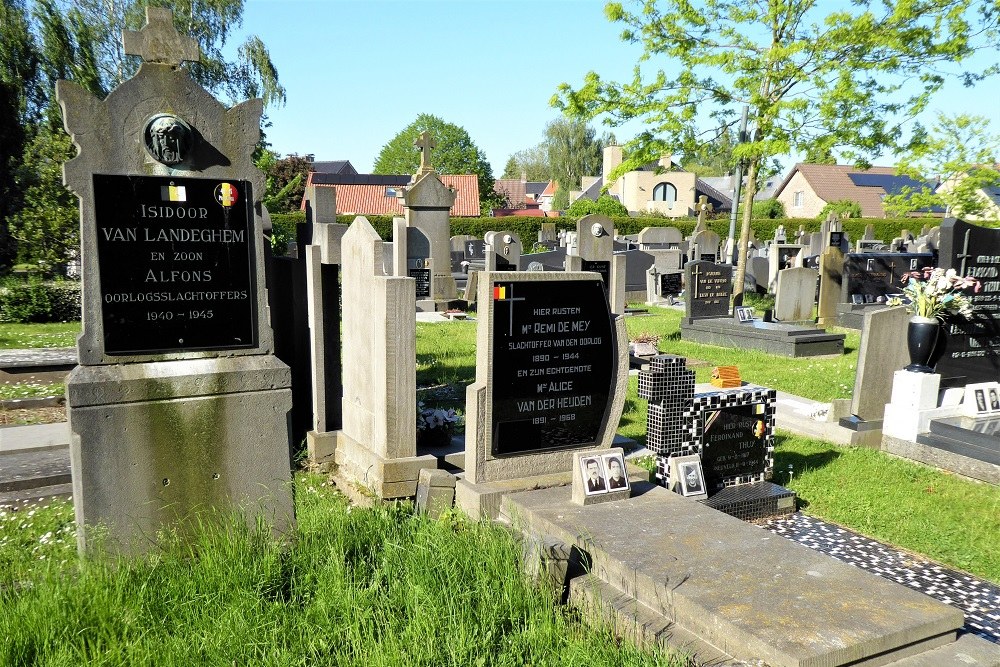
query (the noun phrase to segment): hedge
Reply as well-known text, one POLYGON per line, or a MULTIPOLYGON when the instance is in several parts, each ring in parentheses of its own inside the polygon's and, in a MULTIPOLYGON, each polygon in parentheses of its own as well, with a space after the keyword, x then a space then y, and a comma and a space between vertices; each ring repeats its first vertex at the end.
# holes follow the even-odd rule
MULTIPOLYGON (((511 216, 499 218, 450 218, 451 235, 471 235, 481 239, 486 231, 510 231, 516 233, 525 245, 534 242, 543 222, 555 223, 557 229, 576 230, 576 219, 571 217, 549 218, 511 216)), ((852 241, 859 239, 864 235, 865 227, 872 224, 875 238, 887 242, 900 235, 901 230, 908 228, 916 237, 924 226, 934 227, 940 225, 940 218, 847 218, 842 221, 842 227, 852 241)), ((618 235, 634 235, 646 227, 677 227, 685 237, 690 235, 698 221, 694 218, 635 217, 614 217, 615 230, 618 235)), ((771 239, 779 225, 783 225, 790 240, 801 226, 808 232, 819 232, 822 224, 816 219, 782 218, 776 219, 754 219, 751 227, 759 240, 771 239)), ((272 223, 276 230, 280 226, 290 230, 290 240, 295 238, 294 227, 296 223, 305 221, 304 213, 272 214, 272 223)), ((383 240, 391 240, 393 215, 371 215, 366 217, 383 240)), ((707 220, 708 227, 724 238, 728 237, 729 215, 718 215, 707 220)), ((339 223, 349 224, 358 216, 342 215, 337 218, 339 223)), ((741 221, 737 219, 735 235, 739 235, 741 221)))
POLYGON ((81 319, 81 289, 79 281, 43 281, 37 278, 33 278, 26 282, 15 277, 5 281, 0 290, 0 321, 22 323, 67 322, 81 319))

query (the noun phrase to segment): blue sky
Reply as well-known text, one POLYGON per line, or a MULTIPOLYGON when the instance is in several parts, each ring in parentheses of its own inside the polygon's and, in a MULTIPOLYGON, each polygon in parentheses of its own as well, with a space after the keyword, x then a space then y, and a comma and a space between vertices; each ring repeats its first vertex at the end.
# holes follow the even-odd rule
MULTIPOLYGON (((265 0, 247 0, 242 33, 230 40, 231 46, 242 42, 244 34, 258 34, 267 46, 288 94, 286 106, 267 111, 272 125, 266 132, 273 149, 281 155, 314 153, 318 160, 349 159, 359 172, 369 172, 381 148, 421 113, 430 113, 465 128, 492 164, 495 176, 499 177, 510 154, 541 142, 545 124, 559 115, 548 103, 562 81, 578 87, 589 70, 618 81, 629 79, 642 48, 619 41, 620 26, 609 23, 603 16, 603 0, 265 0)), ((995 80, 968 90, 955 81, 939 94, 923 122, 933 122, 933 110, 981 114, 991 119, 993 133, 1000 133, 1000 80, 995 80)), ((613 129, 620 142, 630 139, 638 127, 613 129)), ((797 156, 779 157, 787 172, 797 156)), ((877 163, 893 164, 891 154, 877 163)))

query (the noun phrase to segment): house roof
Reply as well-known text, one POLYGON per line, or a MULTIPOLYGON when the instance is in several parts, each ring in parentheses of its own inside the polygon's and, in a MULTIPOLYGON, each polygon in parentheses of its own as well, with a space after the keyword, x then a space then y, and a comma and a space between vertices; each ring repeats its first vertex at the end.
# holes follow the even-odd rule
POLYGON ((723 211, 732 211, 732 198, 709 184, 704 179, 698 178, 695 185, 696 195, 696 199, 702 195, 706 196, 716 212, 723 211))
MULTIPOLYGON (((724 194, 731 200, 734 193, 734 177, 730 175, 726 176, 708 177, 699 177, 699 180, 704 182, 711 187, 724 194)), ((769 178, 765 183, 764 187, 758 190, 755 194, 755 201, 769 199, 774 196, 774 190, 777 184, 776 178, 769 178)))
POLYGON ((526 182, 519 179, 496 179, 494 189, 498 193, 506 195, 512 207, 524 206, 526 199, 526 182))
POLYGON ((596 200, 599 198, 604 181, 603 176, 596 179, 589 187, 582 191, 581 198, 586 198, 596 200))
POLYGON ((311 170, 319 173, 342 174, 357 174, 357 172, 348 160, 337 160, 335 161, 314 161, 311 166, 311 170))
MULTIPOLYGON (((359 174, 352 175, 340 174, 323 174, 314 172, 309 174, 306 186, 335 187, 337 213, 361 215, 403 215, 403 208, 395 193, 410 183, 411 176, 359 174)), ((439 175, 443 184, 456 190, 457 196, 449 212, 452 217, 480 217, 478 181, 475 174, 463 175, 439 175)), ((300 208, 305 209, 304 199, 300 208)))
POLYGON ((894 167, 872 167, 864 171, 850 165, 835 165, 798 163, 790 172, 775 191, 774 196, 779 196, 796 173, 801 173, 818 197, 828 203, 834 201, 846 199, 860 203, 863 217, 884 217, 882 199, 885 195, 898 193, 903 186, 918 187, 926 184, 904 176, 898 176, 894 167))
POLYGON ((550 180, 544 189, 539 196, 554 196, 555 191, 556 187, 555 181, 550 180))
POLYGON ((542 195, 548 186, 550 182, 529 182, 531 181, 525 183, 526 194, 532 195, 536 198, 542 195))

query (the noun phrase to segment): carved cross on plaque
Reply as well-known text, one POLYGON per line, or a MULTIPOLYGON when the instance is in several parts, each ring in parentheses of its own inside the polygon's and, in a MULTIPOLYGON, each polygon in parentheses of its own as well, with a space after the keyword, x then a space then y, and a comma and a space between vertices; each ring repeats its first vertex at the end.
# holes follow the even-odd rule
POLYGON ((177 68, 183 62, 198 62, 200 58, 200 50, 196 39, 177 32, 173 25, 171 10, 157 7, 146 6, 146 25, 139 31, 123 31, 122 35, 125 54, 140 56, 144 62, 167 64, 177 68))
POLYGON ((956 255, 956 258, 961 259, 961 264, 959 272, 959 275, 965 277, 966 273, 967 260, 972 256, 969 253, 969 249, 970 229, 965 232, 962 254, 956 255))
POLYGON ((700 298, 699 289, 698 290, 699 284, 698 279, 701 273, 699 265, 695 265, 691 272, 693 280, 693 291, 692 298, 696 299, 700 298))
POLYGON ((425 174, 433 171, 430 160, 430 156, 431 150, 437 145, 428 131, 423 131, 413 143, 419 149, 421 154, 420 159, 420 163, 419 174, 425 174))

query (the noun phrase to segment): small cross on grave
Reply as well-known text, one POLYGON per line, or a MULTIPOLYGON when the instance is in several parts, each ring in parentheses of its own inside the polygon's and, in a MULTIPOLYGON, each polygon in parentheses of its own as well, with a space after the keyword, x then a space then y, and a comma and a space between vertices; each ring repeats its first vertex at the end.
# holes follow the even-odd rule
POLYGON ((692 298, 695 299, 699 298, 698 282, 698 278, 701 273, 699 265, 695 265, 691 272, 693 280, 692 281, 692 298))
POLYGON ((177 32, 173 25, 172 10, 149 6, 146 9, 146 25, 139 31, 122 31, 123 45, 126 54, 140 56, 144 62, 165 64, 175 67, 180 66, 182 62, 198 62, 200 58, 200 50, 196 39, 177 32))
POLYGON ((420 163, 419 174, 425 174, 433 171, 430 160, 430 156, 431 150, 437 145, 428 131, 423 131, 413 143, 419 149, 421 154, 420 159, 420 163))
POLYGON ((964 241, 962 253, 956 255, 956 258, 960 259, 961 263, 959 273, 960 276, 966 276, 966 269, 967 261, 971 256, 969 253, 969 243, 971 230, 967 230, 964 237, 964 241))

